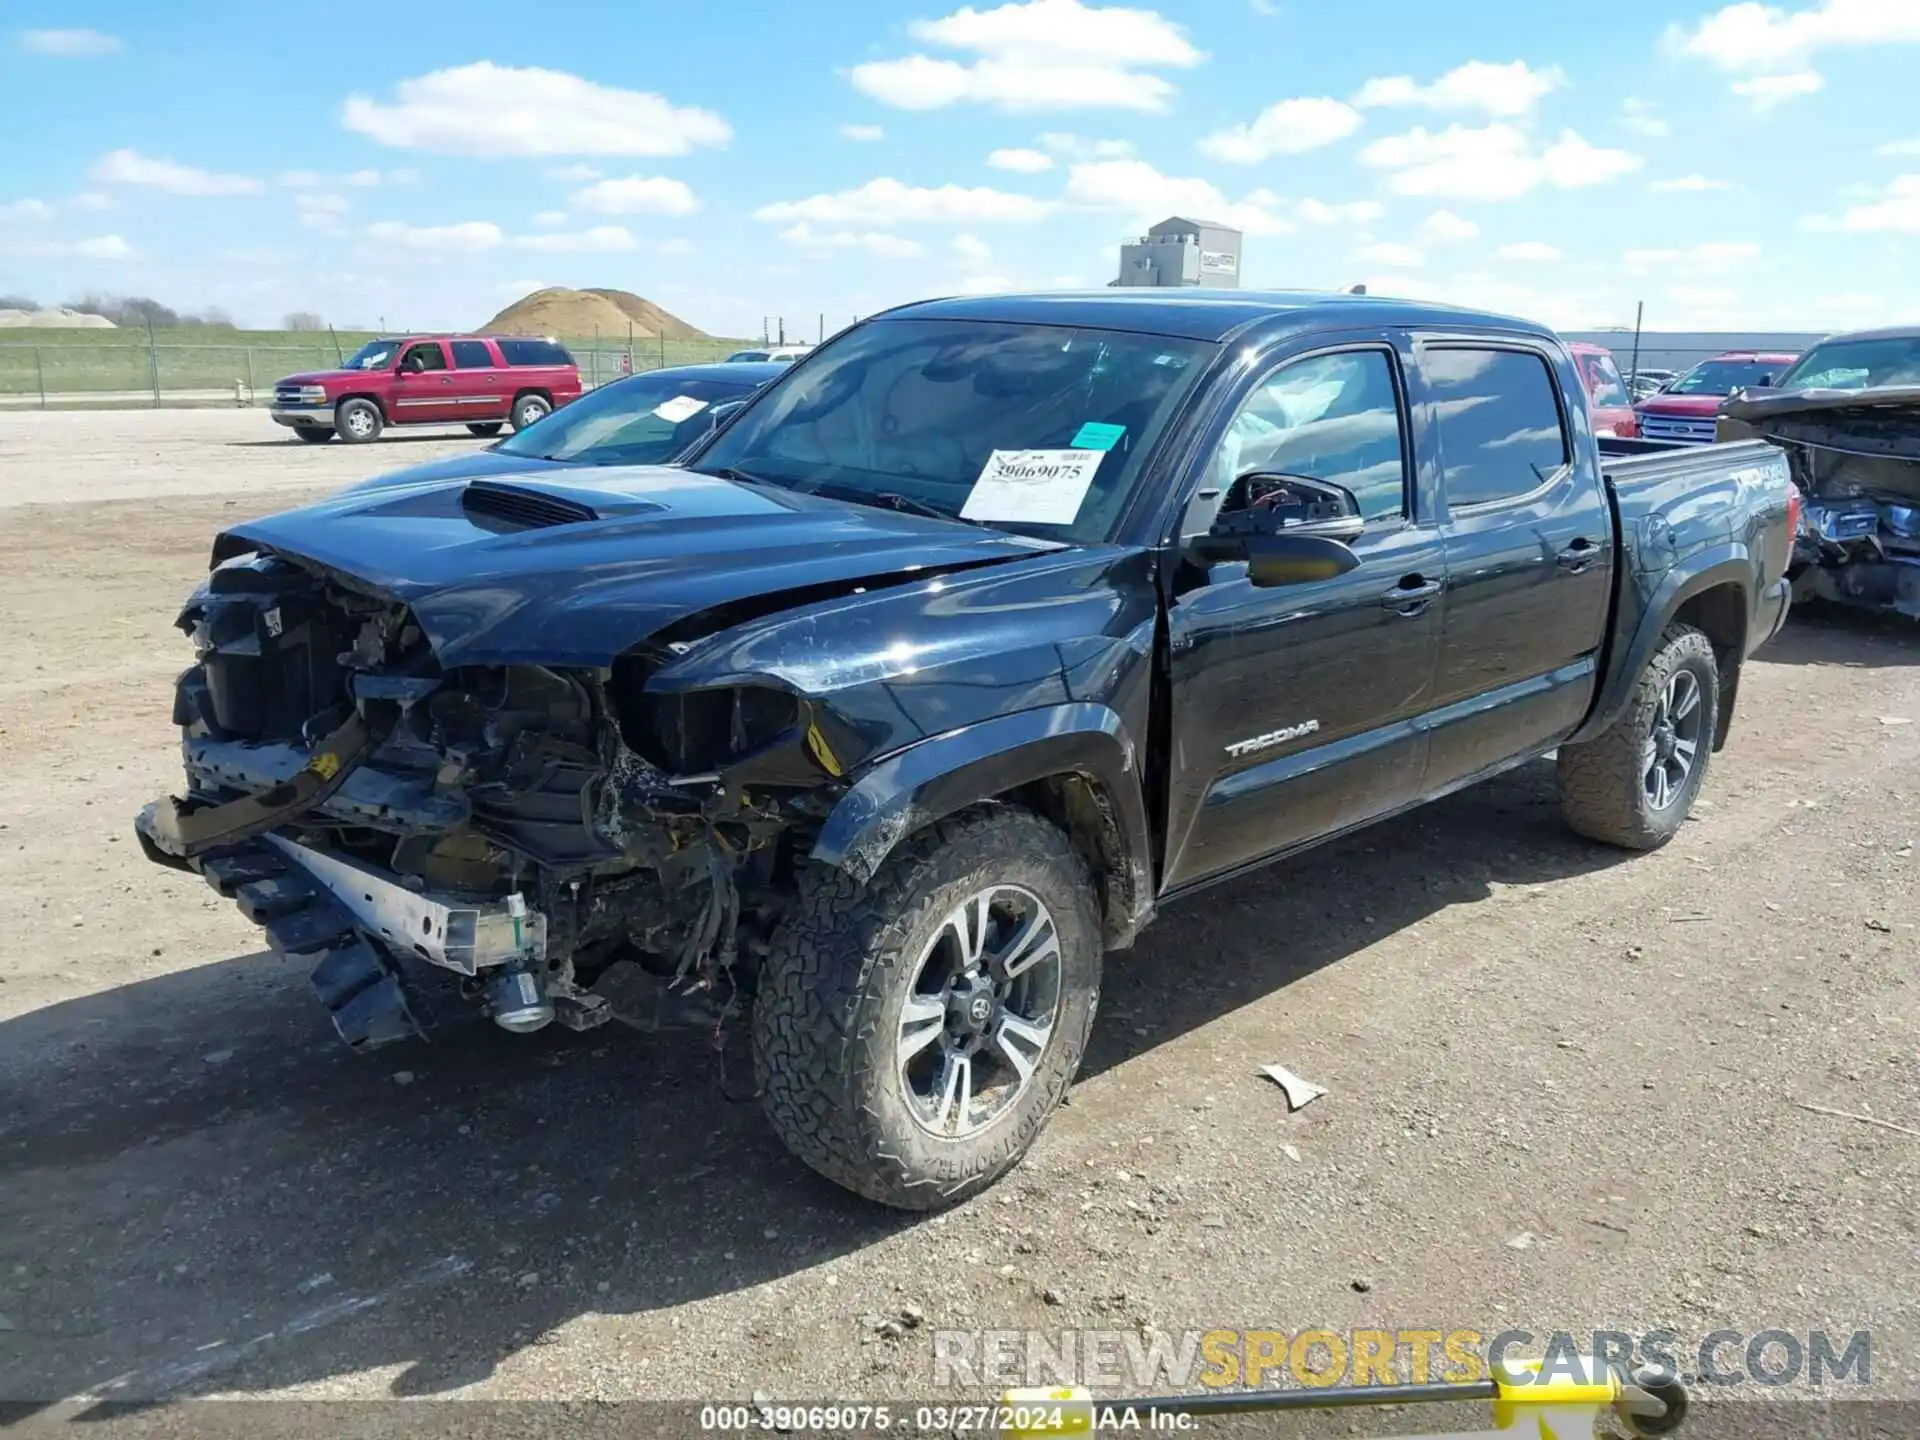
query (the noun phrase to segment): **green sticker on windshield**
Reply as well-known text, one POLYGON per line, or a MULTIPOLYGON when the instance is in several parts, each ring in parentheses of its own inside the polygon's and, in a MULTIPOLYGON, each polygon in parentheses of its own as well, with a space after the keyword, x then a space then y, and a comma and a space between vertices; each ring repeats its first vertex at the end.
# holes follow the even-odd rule
POLYGON ((1126 427, 1122 425, 1093 422, 1087 422, 1081 426, 1071 442, 1071 448, 1104 451, 1110 451, 1125 434, 1126 427))

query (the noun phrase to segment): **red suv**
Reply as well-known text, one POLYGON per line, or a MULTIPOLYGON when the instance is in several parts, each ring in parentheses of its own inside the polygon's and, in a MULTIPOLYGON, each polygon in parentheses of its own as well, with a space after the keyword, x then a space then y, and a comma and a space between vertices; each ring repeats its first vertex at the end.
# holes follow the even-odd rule
POLYGON ((550 339, 459 335, 388 338, 368 342, 337 370, 289 376, 275 383, 271 414, 275 422, 292 428, 299 440, 318 443, 338 437, 351 444, 373 441, 387 425, 463 424, 477 436, 494 436, 507 424, 520 430, 582 394, 577 364, 563 346, 550 339))

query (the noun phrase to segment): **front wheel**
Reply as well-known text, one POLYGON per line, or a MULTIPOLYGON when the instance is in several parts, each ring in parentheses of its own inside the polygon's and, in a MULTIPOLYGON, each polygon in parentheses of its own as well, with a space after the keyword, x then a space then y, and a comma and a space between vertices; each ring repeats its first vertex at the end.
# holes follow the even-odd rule
POLYGON ((472 435, 484 438, 490 438, 498 435, 503 427, 501 422, 486 422, 484 423, 469 423, 466 427, 472 435))
POLYGON ((515 398, 511 413, 511 422, 516 432, 535 424, 551 412, 552 406, 543 396, 536 394, 524 394, 515 398))
POLYGON ((1559 748, 1557 767, 1563 815, 1572 828, 1590 838, 1632 850, 1652 850, 1668 842, 1686 819, 1702 786, 1717 729, 1719 696, 1717 662, 1709 637, 1691 625, 1675 624, 1665 631, 1620 718, 1594 740, 1559 748))
POLYGON ((820 1174, 869 1199, 915 1212, 945 1208, 989 1186, 1019 1162, 1065 1093, 1082 1058, 1097 1006, 1103 945, 1092 883, 1078 854, 1057 828, 1030 812, 994 805, 948 818, 904 843, 864 888, 840 872, 815 867, 803 873, 795 908, 781 925, 767 958, 753 1015, 754 1059, 767 1115, 786 1147, 820 1174))
POLYGON ((332 427, 307 425, 298 425, 292 428, 298 440, 309 443, 323 443, 335 439, 335 431, 332 427))
POLYGON ((372 401, 362 398, 351 398, 340 403, 335 413, 335 427, 341 439, 349 443, 368 443, 378 438, 384 426, 384 419, 378 407, 372 401))

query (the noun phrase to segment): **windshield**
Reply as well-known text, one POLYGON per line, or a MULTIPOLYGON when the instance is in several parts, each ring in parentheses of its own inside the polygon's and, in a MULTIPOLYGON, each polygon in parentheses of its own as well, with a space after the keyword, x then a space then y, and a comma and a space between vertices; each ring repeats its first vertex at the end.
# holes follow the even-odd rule
POLYGON ((593 465, 666 463, 704 435, 713 420, 712 407, 748 395, 755 386, 737 379, 677 378, 671 375, 643 374, 600 386, 494 447, 498 452, 513 456, 593 465))
POLYGON ((871 321, 806 359, 697 457, 692 468, 786 488, 1080 541, 1107 540, 1137 480, 1142 461, 1213 348, 1201 342, 1111 331, 994 322, 910 319, 871 321))
POLYGON ((1779 365, 1758 360, 1710 360, 1695 367, 1669 386, 1666 393, 1674 395, 1727 396, 1739 389, 1760 385, 1767 376, 1777 372, 1779 365))
POLYGON ((1920 336, 1834 342, 1815 346, 1776 383, 1779 389, 1827 389, 1858 390, 1874 387, 1920 385, 1920 336))
POLYGON ((392 340, 369 341, 344 362, 344 369, 370 371, 386 368, 391 364, 400 347, 400 342, 392 340))
POLYGON ((1593 406, 1602 408, 1631 406, 1632 401, 1615 362, 1609 354, 1583 355, 1581 360, 1593 406))

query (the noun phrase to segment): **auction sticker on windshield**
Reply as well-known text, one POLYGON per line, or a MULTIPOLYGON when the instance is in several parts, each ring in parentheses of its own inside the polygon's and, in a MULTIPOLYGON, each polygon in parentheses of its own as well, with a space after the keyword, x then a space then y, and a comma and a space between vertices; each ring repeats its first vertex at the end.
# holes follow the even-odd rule
POLYGON ((963 520, 1065 525, 1074 522, 1106 451, 1086 449, 993 451, 959 513, 963 520))
POLYGON ((681 395, 668 400, 655 407, 652 414, 670 423, 678 424, 690 418, 708 407, 709 402, 691 396, 681 395))

